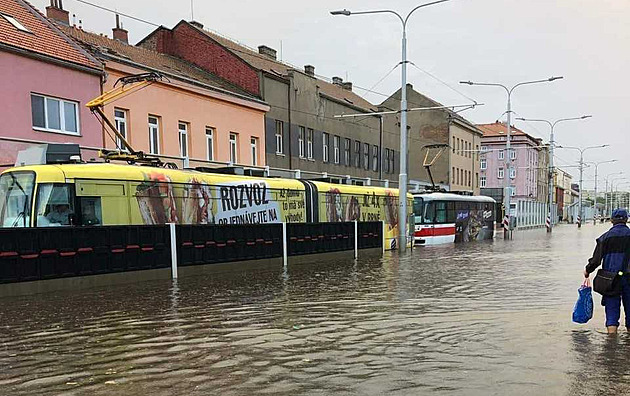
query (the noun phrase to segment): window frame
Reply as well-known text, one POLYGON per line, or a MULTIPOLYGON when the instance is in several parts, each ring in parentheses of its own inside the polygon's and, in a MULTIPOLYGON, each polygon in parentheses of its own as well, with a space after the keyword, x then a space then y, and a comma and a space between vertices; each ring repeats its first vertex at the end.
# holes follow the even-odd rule
POLYGON ((250 149, 252 166, 258 166, 258 138, 256 137, 250 137, 250 149))
POLYGON ((497 178, 499 179, 503 179, 504 177, 504 169, 505 168, 501 167, 497 169, 497 178))
POLYGON ((333 148, 334 164, 340 164, 340 136, 338 135, 334 135, 333 138, 333 148))
POLYGON ((368 143, 363 143, 363 169, 365 170, 369 170, 370 168, 370 144, 368 143))
POLYGON ((160 155, 160 123, 161 125, 160 118, 157 116, 149 115, 147 119, 149 132, 149 153, 151 154, 160 155), (151 119, 155 119, 156 121, 155 123, 151 123, 151 119), (153 135, 155 131, 155 136, 153 135))
POLYGON ((238 133, 234 132, 230 132, 229 137, 229 145, 230 163, 235 164, 239 163, 238 162, 238 133))
POLYGON ((350 166, 352 165, 351 158, 351 150, 352 140, 349 138, 344 138, 344 165, 346 166, 350 166))
POLYGON ((479 187, 482 188, 486 188, 487 183, 487 179, 486 176, 480 176, 479 181, 479 187))
POLYGON ((361 152, 362 142, 358 140, 354 140, 354 167, 357 168, 361 168, 361 152))
POLYGON ((31 101, 31 119, 32 129, 38 131, 68 135, 73 136, 81 136, 79 102, 45 95, 32 92, 30 93, 31 101), (33 122, 33 108, 32 101, 33 97, 37 97, 42 98, 44 102, 43 107, 44 127, 40 126, 35 126, 33 122), (49 111, 48 104, 49 101, 55 101, 59 102, 59 121, 60 129, 57 129, 49 127, 49 120, 48 115, 49 111), (66 104, 74 105, 74 110, 76 131, 69 131, 65 129, 66 125, 65 108, 66 104))
POLYGON ((487 160, 484 158, 483 157, 480 161, 480 169, 482 170, 486 170, 487 168, 487 160))
POLYGON ((33 34, 32 32, 13 16, 0 12, 0 16, 1 16, 16 29, 23 32, 33 34))
POLYGON ((215 156, 214 155, 214 138, 215 128, 207 126, 205 127, 206 145, 206 151, 207 149, 206 157, 208 161, 214 161, 215 156))
POLYGON ((306 134, 306 155, 307 159, 312 160, 313 160, 313 145, 314 131, 312 128, 308 128, 306 134))
POLYGON ((279 155, 284 155, 284 122, 281 120, 275 120, 275 124, 276 128, 275 132, 276 150, 276 154, 279 155))
MULTIPOLYGON (((120 108, 114 107, 114 122, 117 130, 123 136, 125 140, 129 141, 127 133, 128 130, 127 125, 127 118, 128 110, 120 108), (116 112, 122 112, 123 117, 119 117, 116 112), (121 131, 121 125, 124 125, 124 129, 123 127, 121 131)), ((122 141, 116 136, 116 145, 119 150, 127 151, 127 148, 123 147, 122 141)))
POLYGON ((379 150, 378 145, 373 145, 372 148, 372 171, 376 172, 378 171, 379 163, 379 159, 378 161, 379 155, 378 155, 379 150))
POLYGON ((329 163, 330 159, 329 151, 330 145, 330 134, 326 132, 322 132, 322 140, 323 144, 322 149, 323 149, 322 154, 324 163, 329 163))
POLYGON ((299 126, 298 135, 298 154, 299 158, 305 158, 305 142, 306 128, 303 126, 299 126))
POLYGON ((500 160, 504 160, 505 156, 505 154, 504 149, 500 149, 499 151, 498 149, 498 159, 500 160))
POLYGON ((178 121, 178 138, 180 149, 180 157, 185 158, 189 158, 189 142, 188 137, 189 123, 182 121, 178 121))

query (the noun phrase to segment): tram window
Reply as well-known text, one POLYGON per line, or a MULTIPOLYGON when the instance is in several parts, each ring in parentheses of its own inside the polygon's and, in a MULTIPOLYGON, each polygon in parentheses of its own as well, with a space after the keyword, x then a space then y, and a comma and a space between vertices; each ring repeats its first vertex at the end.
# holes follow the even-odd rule
POLYGON ((455 208, 455 202, 448 202, 446 203, 447 213, 447 217, 446 219, 448 223, 454 223, 456 222, 457 214, 455 208))
POLYGON ((435 202, 436 215, 435 216, 435 223, 438 224, 446 223, 447 219, 446 202, 435 202))
POLYGON ((423 200, 422 198, 416 197, 413 202, 413 210, 415 218, 415 224, 419 224, 423 223, 423 214, 424 209, 423 200))
POLYGON ((102 220, 101 197, 80 197, 81 219, 81 225, 85 226, 98 225, 102 225, 102 220))
POLYGON ((70 225, 74 216, 74 195, 70 184, 41 184, 38 189, 37 196, 37 207, 36 211, 37 217, 37 227, 60 226, 65 226, 70 225))
POLYGON ((435 223, 435 203, 433 202, 428 202, 425 206, 424 220, 424 224, 431 224, 435 223))

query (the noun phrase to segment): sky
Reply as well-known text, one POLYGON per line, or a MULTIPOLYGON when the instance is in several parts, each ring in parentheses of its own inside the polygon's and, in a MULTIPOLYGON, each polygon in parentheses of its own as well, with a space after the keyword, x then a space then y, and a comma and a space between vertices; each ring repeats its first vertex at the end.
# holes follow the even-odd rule
MULTIPOLYGON (((408 67, 408 81, 418 91, 446 105, 469 103, 471 98, 485 105, 460 113, 475 124, 505 120, 506 92, 498 87, 466 86, 458 83, 463 80, 498 83, 510 86, 520 82, 563 76, 561 81, 517 87, 512 96, 512 109, 516 117, 554 119, 591 115, 591 119, 558 124, 555 130, 556 141, 559 145, 582 147, 607 144, 611 147, 586 150, 585 161, 602 161, 617 159, 616 163, 599 165, 599 191, 603 189, 603 176, 621 171, 626 171, 630 190, 630 159, 626 154, 628 137, 625 129, 630 125, 630 81, 624 73, 630 66, 630 26, 627 22, 630 6, 627 0, 453 0, 420 9, 410 17, 407 29, 408 59, 415 64, 408 67)), ((283 60, 299 68, 307 64, 314 65, 316 74, 326 77, 338 76, 353 83, 355 92, 378 104, 400 87, 401 22, 392 14, 333 16, 328 11, 346 8, 352 11, 390 9, 405 15, 416 6, 427 1, 407 0, 342 0, 296 1, 278 0, 263 2, 255 0, 209 1, 196 0, 193 7, 194 19, 203 23, 205 27, 253 48, 263 44, 277 49, 283 60)), ((89 2, 159 25, 171 27, 182 19, 191 20, 191 1, 123 0, 89 0, 89 2)), ((84 30, 111 35, 115 19, 113 14, 75 0, 64 0, 64 8, 81 21, 84 30)), ((130 42, 137 43, 157 26, 122 17, 123 26, 129 31, 130 42)), ((574 167, 579 159, 578 150, 557 149, 555 165, 566 168, 577 180, 579 172, 574 167)), ((514 120, 513 124, 534 136, 549 140, 549 127, 543 123, 523 122, 514 120)), ((590 190, 595 182, 592 167, 584 171, 584 186, 590 190)), ((33 4, 43 11, 49 0, 31 0, 33 4)))

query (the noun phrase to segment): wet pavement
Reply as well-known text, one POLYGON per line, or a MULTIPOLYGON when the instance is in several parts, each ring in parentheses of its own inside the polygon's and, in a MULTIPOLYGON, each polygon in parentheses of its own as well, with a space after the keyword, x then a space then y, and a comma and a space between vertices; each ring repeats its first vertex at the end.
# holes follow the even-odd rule
POLYGON ((586 325, 571 324, 571 312, 582 279, 580 273, 594 246, 594 238, 608 227, 587 225, 579 231, 573 226, 559 226, 550 239, 544 230, 517 232, 513 241, 496 241, 421 248, 405 256, 367 257, 294 265, 287 270, 272 268, 184 277, 177 282, 162 280, 0 299, 0 393, 18 395, 139 395, 210 394, 233 395, 267 394, 282 395, 586 395, 630 393, 630 335, 624 329, 616 338, 604 335, 604 316, 599 297, 595 297, 595 317, 586 325))

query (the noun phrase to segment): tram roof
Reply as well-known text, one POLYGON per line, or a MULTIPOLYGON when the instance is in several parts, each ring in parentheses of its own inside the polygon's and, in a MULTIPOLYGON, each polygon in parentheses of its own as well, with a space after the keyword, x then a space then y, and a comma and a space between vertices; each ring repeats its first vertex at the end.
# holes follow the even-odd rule
POLYGON ((469 196, 447 193, 431 192, 433 193, 420 193, 412 194, 416 197, 420 197, 425 200, 434 201, 450 201, 473 202, 480 202, 497 203, 493 198, 485 196, 469 196))

